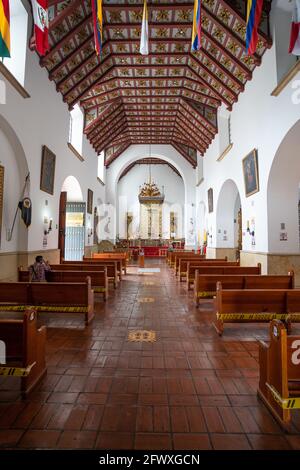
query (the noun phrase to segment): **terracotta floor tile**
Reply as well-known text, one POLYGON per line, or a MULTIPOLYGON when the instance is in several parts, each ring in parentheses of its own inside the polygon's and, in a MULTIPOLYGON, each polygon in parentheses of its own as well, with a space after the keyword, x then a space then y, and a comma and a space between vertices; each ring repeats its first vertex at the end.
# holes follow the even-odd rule
POLYGON ((0 430, 0 448, 15 447, 20 439, 23 433, 23 430, 0 430))
POLYGON ((50 449, 56 447, 60 435, 60 431, 48 430, 28 430, 24 435, 19 444, 19 447, 26 448, 37 449, 46 448, 50 449))
POLYGON ((112 432, 114 433, 106 432, 99 432, 95 446, 96 449, 114 450, 129 450, 134 448, 134 434, 126 433, 112 432))
MULTIPOLYGON (((259 376, 258 351, 258 339, 268 339, 268 326, 261 324, 227 324, 222 339, 217 335, 211 324, 213 316, 213 301, 203 301, 197 310, 194 305, 192 290, 188 294, 184 283, 180 283, 163 260, 147 260, 149 266, 160 267, 161 272, 152 276, 137 275, 136 267, 132 266, 117 289, 111 289, 108 301, 104 304, 101 298, 96 297, 94 321, 85 329, 81 318, 67 315, 41 316, 41 320, 47 324, 47 374, 37 388, 25 400, 21 399, 18 380, 0 379, 0 447, 11 448, 146 449, 242 449, 300 449, 300 411, 294 410, 292 434, 286 435, 256 395, 259 376), (137 343, 127 341, 128 331, 134 329, 156 330, 156 343, 137 343), (156 301, 150 304, 137 302, 140 297, 154 297, 156 301), (154 283, 153 287, 144 283, 150 280, 154 283)), ((300 329, 295 323, 294 334, 300 334, 300 329)))
POLYGON ((246 435, 242 434, 211 434, 211 438, 213 449, 218 450, 251 450, 251 447, 246 437, 246 435))
POLYGON ((93 449, 96 439, 96 431, 63 431, 60 437, 58 444, 58 449, 93 449))
POLYGON ((287 450, 292 449, 287 439, 283 436, 268 435, 258 434, 248 434, 248 438, 253 449, 256 450, 287 450))
POLYGON ((143 434, 145 433, 137 433, 135 439, 135 444, 134 449, 161 450, 172 450, 171 434, 167 434, 155 433, 156 434, 149 433, 143 434))
POLYGON ((174 450, 208 450, 212 449, 209 438, 207 434, 195 434, 189 433, 191 434, 174 434, 173 438, 174 442, 174 450))

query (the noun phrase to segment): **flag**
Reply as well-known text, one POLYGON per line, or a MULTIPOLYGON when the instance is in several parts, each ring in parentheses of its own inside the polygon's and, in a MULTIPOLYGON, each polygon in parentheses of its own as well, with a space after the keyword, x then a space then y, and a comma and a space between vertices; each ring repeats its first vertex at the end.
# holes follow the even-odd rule
POLYGON ((41 56, 45 55, 49 49, 48 31, 49 27, 48 12, 48 0, 32 0, 32 4, 34 21, 34 29, 35 47, 37 51, 41 56))
POLYGON ((102 0, 92 0, 93 25, 94 29, 95 50, 97 55, 101 55, 102 51, 103 39, 103 25, 102 4, 102 0))
POLYGON ((142 23, 142 27, 140 45, 140 53, 143 55, 147 55, 149 54, 148 37, 148 17, 147 2, 148 1, 144 0, 143 16, 142 23))
POLYGON ((194 7, 194 16, 193 20, 192 37, 192 51, 195 51, 200 50, 201 46, 201 0, 195 0, 194 7))
POLYGON ((292 21, 290 40, 289 54, 290 53, 294 55, 300 56, 300 0, 295 0, 293 16, 292 21))
POLYGON ((10 57, 10 17, 9 0, 0 0, 0 57, 10 57))
POLYGON ((30 198, 26 197, 23 200, 19 201, 18 207, 21 211, 21 217, 24 222, 27 228, 31 223, 32 211, 32 204, 30 198))
POLYGON ((263 0, 248 0, 247 11, 246 35, 246 45, 247 55, 251 55, 255 54, 258 40, 258 28, 260 21, 262 12, 263 4, 263 0))

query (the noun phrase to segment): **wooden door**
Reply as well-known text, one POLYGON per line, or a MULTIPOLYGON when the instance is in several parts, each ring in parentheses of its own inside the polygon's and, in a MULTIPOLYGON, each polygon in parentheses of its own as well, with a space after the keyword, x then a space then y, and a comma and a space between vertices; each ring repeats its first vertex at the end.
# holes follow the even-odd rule
POLYGON ((60 250, 60 260, 61 262, 63 257, 64 259, 65 247, 66 223, 66 212, 67 196, 67 192, 61 192, 60 198, 59 211, 59 226, 58 243, 58 247, 60 250))

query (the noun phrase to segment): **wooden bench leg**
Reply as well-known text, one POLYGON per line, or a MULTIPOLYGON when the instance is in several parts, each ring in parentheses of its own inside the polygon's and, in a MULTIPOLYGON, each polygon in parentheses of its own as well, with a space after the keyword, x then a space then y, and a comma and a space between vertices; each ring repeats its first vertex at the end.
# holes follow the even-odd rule
POLYGON ((223 320, 217 319, 213 321, 213 325, 215 329, 219 336, 222 336, 224 331, 224 324, 223 320))

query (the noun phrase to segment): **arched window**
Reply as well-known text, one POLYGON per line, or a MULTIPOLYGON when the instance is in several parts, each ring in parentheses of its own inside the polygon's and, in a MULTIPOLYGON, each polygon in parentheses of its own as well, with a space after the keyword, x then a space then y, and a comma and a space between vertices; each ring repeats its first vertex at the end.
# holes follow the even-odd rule
POLYGON ((104 170, 105 167, 104 166, 105 153, 103 150, 98 156, 98 171, 97 175, 99 179, 103 182, 104 182, 105 173, 104 170))
POLYGON ((74 109, 70 113, 70 121, 69 138, 69 142, 75 149, 79 154, 82 154, 83 136, 83 130, 84 118, 83 113, 79 105, 75 104, 74 109))
POLYGON ((27 50, 28 18, 28 14, 21 1, 10 2, 10 37, 11 45, 10 58, 4 58, 3 63, 5 66, 22 86, 24 86, 25 80, 26 51, 27 50))

